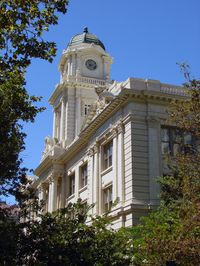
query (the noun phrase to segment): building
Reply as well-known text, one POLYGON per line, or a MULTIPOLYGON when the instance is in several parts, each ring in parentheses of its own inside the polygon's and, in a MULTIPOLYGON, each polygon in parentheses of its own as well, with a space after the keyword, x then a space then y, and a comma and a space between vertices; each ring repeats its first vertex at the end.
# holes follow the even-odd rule
POLYGON ((46 202, 45 209, 50 212, 65 206, 70 202, 76 202, 78 198, 89 204, 96 203, 91 213, 100 215, 110 209, 114 228, 118 228, 122 226, 131 226, 138 222, 139 217, 146 214, 150 210, 159 205, 159 186, 156 182, 155 178, 161 175, 166 169, 162 159, 164 153, 175 153, 179 146, 178 139, 187 143, 192 141, 190 135, 181 136, 177 130, 166 122, 167 115, 166 109, 172 99, 184 97, 186 91, 181 87, 162 83, 156 80, 146 80, 134 78, 129 78, 125 81, 119 83, 110 79, 110 67, 112 63, 112 58, 106 51, 103 43, 94 35, 89 33, 86 27, 83 32, 73 37, 62 54, 59 66, 61 78, 49 100, 54 112, 53 129, 53 136, 45 138, 45 149, 40 163, 35 172, 38 179, 33 183, 38 192, 39 199, 46 202))
POLYGON ((20 210, 19 206, 15 204, 11 205, 6 203, 6 201, 4 201, 0 200, 0 215, 2 215, 4 217, 8 217, 9 220, 12 220, 18 222, 19 220, 19 216, 20 210))

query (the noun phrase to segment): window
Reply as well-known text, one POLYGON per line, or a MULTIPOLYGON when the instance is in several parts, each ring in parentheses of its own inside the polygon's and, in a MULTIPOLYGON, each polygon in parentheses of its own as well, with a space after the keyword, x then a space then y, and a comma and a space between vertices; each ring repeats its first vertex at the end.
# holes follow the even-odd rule
POLYGON ((89 110, 91 106, 92 105, 86 104, 84 106, 84 113, 85 117, 89 112, 89 110))
POLYGON ((103 147, 103 170, 104 170, 110 167, 111 165, 112 167, 112 159, 113 145, 113 141, 112 141, 108 143, 103 147))
POLYGON ((106 212, 111 210, 112 204, 113 203, 112 198, 113 197, 112 194, 112 186, 110 186, 108 187, 103 190, 103 211, 106 212))
POLYGON ((60 126, 62 122, 61 119, 61 106, 59 106, 59 107, 55 109, 55 133, 54 131, 55 137, 59 140, 60 138, 60 126))
POLYGON ((88 177, 88 166, 89 165, 85 164, 80 168, 80 188, 82 188, 86 186, 87 185, 88 177))
POLYGON ((69 176, 69 196, 73 195, 75 192, 75 174, 73 174, 69 176))
POLYGON ((164 155, 166 154, 175 155, 179 152, 182 151, 186 152, 191 151, 191 147, 195 146, 194 145, 194 139, 190 133, 184 132, 179 129, 171 127, 164 127, 162 128, 161 129, 161 144, 162 154, 164 155))

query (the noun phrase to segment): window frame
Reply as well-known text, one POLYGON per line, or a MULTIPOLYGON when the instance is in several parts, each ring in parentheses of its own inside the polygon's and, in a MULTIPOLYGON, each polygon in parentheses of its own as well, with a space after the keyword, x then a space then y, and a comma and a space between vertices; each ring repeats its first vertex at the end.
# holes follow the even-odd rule
POLYGON ((190 149, 195 147, 195 138, 191 133, 187 132, 185 132, 177 127, 173 126, 161 126, 161 152, 162 156, 168 155, 173 156, 177 156, 175 155, 179 152, 187 152, 192 150, 193 149, 190 149), (162 137, 162 130, 168 130, 168 141, 163 140, 162 137), (185 143, 185 136, 186 136, 189 135, 191 136, 191 144, 185 143), (168 152, 163 152, 163 143, 168 144, 168 152), (180 136, 179 134, 180 139, 179 142, 176 138, 176 130, 177 132, 179 131, 180 136), (175 145, 179 146, 176 152, 175 151, 174 146, 175 148, 175 145))
POLYGON ((111 166, 112 168, 113 162, 113 139, 111 139, 111 140, 104 144, 102 148, 102 167, 103 171, 109 169, 111 166))
POLYGON ((88 182, 88 164, 87 162, 85 163, 84 164, 80 166, 79 173, 79 189, 81 189, 87 186, 88 182), (85 173, 85 167, 86 169, 86 175, 84 175, 85 173))
POLYGON ((113 187, 112 183, 108 185, 102 189, 102 193, 103 205, 103 213, 105 213, 111 211, 113 204, 113 187))
POLYGON ((68 176, 69 184, 69 190, 68 197, 69 197, 75 194, 75 173, 73 173, 68 176))

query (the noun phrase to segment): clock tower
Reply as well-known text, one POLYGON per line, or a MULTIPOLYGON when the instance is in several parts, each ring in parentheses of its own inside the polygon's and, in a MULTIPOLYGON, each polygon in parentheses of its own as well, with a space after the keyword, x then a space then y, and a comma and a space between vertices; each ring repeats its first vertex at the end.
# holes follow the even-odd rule
POLYGON ((61 75, 60 82, 55 89, 49 100, 50 103, 53 107, 54 116, 53 129, 53 139, 60 147, 64 148, 70 145, 79 134, 84 121, 90 110, 91 106, 98 97, 95 92, 95 88, 108 86, 110 82, 110 67, 112 63, 112 59, 106 51, 104 44, 93 34, 89 33, 87 28, 84 28, 83 33, 75 35, 70 41, 66 50, 63 51, 59 65, 60 75, 61 75))

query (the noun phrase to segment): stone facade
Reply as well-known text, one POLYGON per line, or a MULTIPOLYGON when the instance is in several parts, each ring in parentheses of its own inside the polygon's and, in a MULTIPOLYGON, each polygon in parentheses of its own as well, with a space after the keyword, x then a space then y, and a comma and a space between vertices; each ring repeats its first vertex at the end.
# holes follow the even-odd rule
POLYGON ((78 198, 89 204, 96 203, 91 213, 100 215, 110 209, 114 227, 131 226, 137 223, 140 216, 159 205, 159 187, 155 179, 163 173, 161 138, 161 129, 166 123, 167 114, 166 109, 172 99, 186 96, 183 88, 167 84, 154 80, 146 80, 130 78, 120 83, 110 81, 110 66, 113 60, 106 52, 103 46, 99 44, 96 36, 89 34, 87 30, 82 34, 76 35, 76 39, 72 39, 67 49, 63 51, 59 67, 61 74, 61 81, 56 87, 49 101, 54 110, 53 137, 45 138, 45 149, 40 163, 35 172, 38 178, 33 185, 36 189, 40 200, 45 200, 46 204, 45 210, 51 212, 66 205, 70 202, 76 202, 78 198), (96 37, 92 43, 90 36, 96 37))

